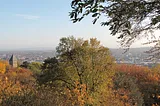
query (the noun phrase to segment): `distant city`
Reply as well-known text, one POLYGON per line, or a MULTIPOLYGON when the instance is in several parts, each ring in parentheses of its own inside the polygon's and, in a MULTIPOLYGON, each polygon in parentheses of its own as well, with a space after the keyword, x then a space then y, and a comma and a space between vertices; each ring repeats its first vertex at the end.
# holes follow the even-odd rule
MULTIPOLYGON (((124 50, 120 49, 110 49, 112 54, 115 58, 116 59, 116 63, 123 64, 121 63, 130 64, 142 65, 151 67, 152 66, 156 63, 159 63, 160 62, 159 60, 155 61, 147 60, 147 57, 150 55, 145 53, 144 52, 150 49, 148 48, 131 48, 130 50, 125 53, 124 54, 124 50)), ((54 57, 56 53, 55 52, 54 50, 28 50, 22 51, 23 50, 19 51, 0 51, 0 59, 5 60, 9 60, 9 59, 13 53, 16 56, 20 63, 21 62, 27 61, 30 62, 41 62, 41 63, 46 59, 49 57, 54 57)))
POLYGON ((23 61, 34 62, 42 62, 49 57, 54 57, 55 55, 55 51, 51 50, 43 50, 45 51, 39 50, 27 50, 23 51, 0 51, 0 59, 5 60, 9 60, 9 59, 13 53, 15 57, 16 56, 19 62, 25 62, 23 61))
POLYGON ((154 61, 150 59, 148 59, 149 55, 152 55, 150 54, 144 53, 149 50, 151 49, 147 47, 145 48, 132 48, 128 50, 130 51, 128 51, 125 53, 124 54, 125 51, 121 49, 110 49, 112 53, 112 54, 115 58, 116 59, 116 63, 120 63, 119 64, 123 63, 128 64, 132 64, 144 66, 148 66, 151 67, 155 65, 156 64, 160 63, 160 60, 154 60, 154 61))

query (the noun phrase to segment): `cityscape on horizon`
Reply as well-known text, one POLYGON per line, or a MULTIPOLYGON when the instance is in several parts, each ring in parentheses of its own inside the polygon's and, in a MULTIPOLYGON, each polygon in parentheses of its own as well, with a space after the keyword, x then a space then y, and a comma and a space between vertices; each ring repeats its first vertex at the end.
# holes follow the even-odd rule
MULTIPOLYGON (((144 53, 149 50, 151 49, 146 47, 144 48, 130 48, 125 54, 124 51, 126 50, 122 49, 116 49, 110 48, 110 50, 112 54, 116 60, 116 63, 121 64, 134 64, 139 65, 152 67, 157 64, 160 63, 160 60, 152 61, 154 60, 147 60, 147 59, 149 55, 150 54, 144 53)), ((13 53, 16 56, 20 63, 22 63, 26 61, 30 63, 34 62, 38 62, 43 63, 45 59, 50 58, 54 58, 52 57, 56 56, 56 52, 55 48, 54 50, 48 49, 50 50, 37 50, 33 49, 35 50, 21 50, 13 51, 15 50, 9 51, 0 51, 0 59, 3 60, 9 60, 9 59, 13 53)))

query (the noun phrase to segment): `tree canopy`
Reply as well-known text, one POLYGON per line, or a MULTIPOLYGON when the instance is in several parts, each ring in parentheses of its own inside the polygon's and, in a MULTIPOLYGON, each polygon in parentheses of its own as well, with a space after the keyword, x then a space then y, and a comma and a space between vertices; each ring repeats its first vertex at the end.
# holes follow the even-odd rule
POLYGON ((91 104, 98 105, 103 104, 107 104, 109 101, 105 98, 110 98, 111 92, 110 88, 112 85, 112 78, 114 74, 114 59, 111 55, 109 49, 101 45, 99 41, 95 38, 91 38, 90 40, 84 40, 80 38, 77 39, 73 37, 65 37, 60 39, 60 42, 56 49, 57 49, 57 57, 52 58, 45 60, 43 65, 48 67, 43 68, 47 70, 43 70, 41 75, 40 80, 44 79, 43 82, 51 82, 51 81, 57 85, 59 84, 66 87, 68 91, 69 94, 71 94, 71 97, 69 96, 70 99, 76 98, 78 99, 74 99, 75 101, 74 105, 91 104))
POLYGON ((71 4, 72 10, 70 13, 70 17, 74 23, 82 20, 85 16, 90 15, 93 17, 93 24, 95 24, 98 19, 103 16, 106 18, 101 24, 103 26, 109 26, 109 30, 111 31, 111 35, 118 35, 118 39, 121 39, 121 42, 120 42, 123 47, 125 47, 129 48, 132 43, 141 38, 146 37, 149 39, 148 43, 155 43, 156 41, 156 50, 157 48, 158 43, 159 44, 157 40, 154 40, 155 37, 153 33, 155 30, 159 30, 160 26, 160 1, 158 0, 72 0, 71 4))

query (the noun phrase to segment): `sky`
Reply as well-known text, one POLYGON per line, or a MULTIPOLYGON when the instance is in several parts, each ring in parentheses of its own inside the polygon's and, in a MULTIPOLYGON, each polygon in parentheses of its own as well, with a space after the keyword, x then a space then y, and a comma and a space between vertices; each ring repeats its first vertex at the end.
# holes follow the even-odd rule
MULTIPOLYGON (((101 26, 99 21, 94 26, 92 23, 92 18, 90 17, 85 18, 85 19, 78 23, 74 24, 71 21, 69 17, 69 12, 71 11, 71 7, 70 6, 71 0, 1 0, 0 7, 0 50, 11 50, 30 48, 54 48, 58 45, 59 41, 60 38, 65 37, 72 36, 72 35, 77 38, 81 37, 82 38, 87 39, 92 38, 96 38, 102 42, 100 43, 107 47, 112 48, 119 48, 120 46, 117 42, 117 38, 110 35, 110 30, 109 32, 108 27, 103 27, 101 26)), ((143 42, 141 41, 132 45, 132 47, 140 47, 143 42)))

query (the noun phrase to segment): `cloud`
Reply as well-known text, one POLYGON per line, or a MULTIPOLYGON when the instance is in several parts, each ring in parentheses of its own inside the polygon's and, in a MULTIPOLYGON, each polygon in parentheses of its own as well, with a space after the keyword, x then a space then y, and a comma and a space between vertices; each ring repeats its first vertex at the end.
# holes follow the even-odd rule
POLYGON ((31 15, 23 14, 16 14, 16 16, 21 17, 25 19, 31 20, 35 20, 40 18, 40 16, 31 15))

